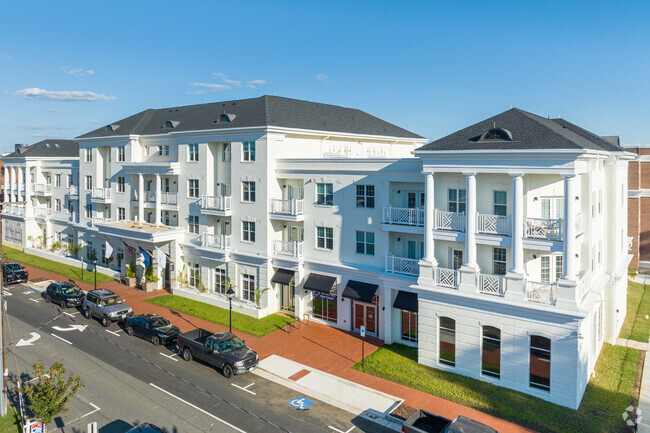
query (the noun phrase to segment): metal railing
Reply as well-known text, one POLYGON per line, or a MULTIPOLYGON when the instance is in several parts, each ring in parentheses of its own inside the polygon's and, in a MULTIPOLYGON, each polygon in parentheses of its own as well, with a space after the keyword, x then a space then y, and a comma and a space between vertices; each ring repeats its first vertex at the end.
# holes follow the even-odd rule
POLYGON ((483 214, 477 213, 477 233, 510 236, 510 216, 504 216, 488 214, 483 214))
POLYGON ((435 214, 434 221, 435 229, 440 230, 445 230, 461 232, 465 231, 465 212, 455 212, 443 211, 435 210, 435 214))
POLYGON ((202 247, 208 247, 217 249, 224 250, 230 249, 231 243, 231 236, 227 235, 217 235, 203 232, 201 242, 202 247))
POLYGON ((554 283, 548 283, 532 281, 527 281, 525 286, 526 288, 525 293, 527 301, 549 305, 555 305, 557 297, 557 285, 554 283))
POLYGON ((231 210, 231 196, 213 196, 203 195, 201 201, 201 208, 204 209, 217 210, 222 211, 231 210))
POLYGON ((479 285, 478 289, 479 293, 492 295, 497 296, 503 296, 505 292, 505 278, 501 275, 479 274, 479 285))
MULTIPOLYGON (((160 192, 160 203, 167 205, 178 205, 177 197, 177 193, 169 192, 160 192)), ((156 203, 156 192, 150 191, 145 191, 145 201, 149 203, 156 203)), ((137 199, 137 193, 136 196, 136 201, 137 199)))
POLYGON ((285 241, 275 240, 274 245, 274 254, 292 257, 296 258, 298 257, 302 257, 303 253, 303 243, 295 241, 285 241))
POLYGON ((416 259, 405 258, 392 255, 393 254, 389 254, 385 256, 385 271, 390 273, 407 275, 412 276, 419 276, 419 269, 418 260, 416 259))
POLYGON ((412 208, 400 208, 389 206, 383 206, 383 217, 382 222, 388 224, 418 226, 424 226, 424 209, 412 208))
POLYGON ((459 280, 459 271, 452 269, 437 267, 435 271, 435 280, 436 284, 443 287, 454 288, 454 289, 458 288, 459 280))
POLYGON ((276 199, 270 198, 270 213, 276 214, 291 215, 298 215, 303 214, 303 199, 296 199, 286 200, 276 199))
POLYGON ((525 221, 525 237, 537 239, 543 239, 559 241, 562 240, 562 219, 554 219, 532 218, 527 217, 525 221))
POLYGON ((95 187, 92 188, 91 197, 92 199, 109 200, 111 199, 111 189, 109 188, 95 187))

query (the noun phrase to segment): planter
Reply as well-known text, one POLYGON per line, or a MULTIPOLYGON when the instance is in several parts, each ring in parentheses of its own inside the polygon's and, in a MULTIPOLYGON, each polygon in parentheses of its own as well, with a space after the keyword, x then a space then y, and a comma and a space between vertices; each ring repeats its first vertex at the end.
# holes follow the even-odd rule
POLYGON ((126 277, 125 280, 128 286, 131 287, 135 287, 136 285, 136 278, 134 277, 126 277))
POLYGON ((150 292, 156 289, 156 282, 146 282, 143 284, 143 288, 145 292, 150 292))

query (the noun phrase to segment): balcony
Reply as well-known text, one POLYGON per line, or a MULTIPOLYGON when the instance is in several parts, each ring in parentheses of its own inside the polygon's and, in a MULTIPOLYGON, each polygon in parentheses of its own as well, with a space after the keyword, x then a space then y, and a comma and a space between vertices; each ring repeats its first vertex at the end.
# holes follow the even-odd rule
MULTIPOLYGON (((52 188, 51 184, 39 183, 35 184, 33 184, 33 190, 35 195, 40 195, 47 196, 51 195, 52 189, 52 188)), ((15 189, 17 193, 17 186, 15 189)))
POLYGON ((303 205, 304 199, 298 199, 284 200, 278 199, 270 199, 270 217, 274 219, 292 221, 304 221, 304 216, 303 205))
POLYGON ((386 224, 401 225, 424 227, 424 210, 415 208, 400 208, 389 206, 384 206, 382 223, 386 224))
POLYGON ((496 296, 504 296, 505 292, 505 281, 504 276, 500 275, 479 274, 479 284, 478 289, 479 293, 491 295, 496 296))
POLYGON ((303 243, 294 241, 285 241, 275 240, 274 245, 274 254, 288 257, 299 258, 303 256, 303 243))
MULTIPOLYGON (((170 205, 174 206, 178 204, 177 193, 167 192, 160 192, 160 201, 161 205, 170 205)), ((150 203, 156 203, 156 192, 152 191, 145 191, 145 202, 150 203)), ((137 199, 137 193, 136 196, 137 199)))
POLYGON ((224 251, 229 250, 231 246, 231 235, 218 235, 207 233, 203 233, 201 239, 201 246, 205 248, 212 248, 224 251))
POLYGON ((79 198, 79 194, 78 187, 74 185, 73 185, 69 187, 69 197, 72 199, 77 199, 79 198))
POLYGON ((3 215, 9 215, 24 216, 25 214, 25 206, 21 205, 7 205, 3 207, 2 212, 3 215))
POLYGON ((102 224, 106 223, 111 222, 111 219, 109 218, 92 216, 90 224, 91 228, 96 228, 97 223, 98 224, 102 224))
POLYGON ((477 213, 477 233, 482 234, 487 234, 505 236, 510 236, 510 216, 505 216, 477 213))
POLYGON ((34 214, 36 218, 40 218, 42 219, 51 217, 52 212, 52 208, 35 207, 34 210, 34 214))
POLYGON ((452 212, 435 210, 434 225, 436 230, 442 230, 458 232, 465 232, 465 212, 452 212))
POLYGON ((548 305, 555 305, 557 298, 557 285, 554 283, 548 283, 531 281, 527 281, 525 287, 525 299, 528 301, 548 305))
POLYGON ((232 212, 231 207, 231 196, 213 196, 203 195, 201 199, 201 213, 207 215, 230 216, 232 212))
POLYGON ((91 193, 91 202, 96 203, 111 203, 111 189, 109 188, 93 187, 91 193))
POLYGON ((406 275, 411 276, 419 276, 419 269, 418 260, 414 259, 399 257, 390 254, 385 256, 385 271, 389 273, 396 274, 406 275))
POLYGON ((527 218, 525 219, 525 231, 524 236, 528 238, 558 241, 562 241, 562 220, 560 219, 527 218))
POLYGON ((459 271, 452 269, 437 267, 435 271, 435 282, 438 286, 450 288, 457 289, 460 280, 459 277, 459 271))

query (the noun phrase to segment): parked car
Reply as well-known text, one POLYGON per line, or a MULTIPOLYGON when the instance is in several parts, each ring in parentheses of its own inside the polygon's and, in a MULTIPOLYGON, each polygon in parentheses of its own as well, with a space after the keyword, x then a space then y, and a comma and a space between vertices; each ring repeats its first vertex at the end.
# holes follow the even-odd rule
POLYGON ((51 283, 47 288, 44 294, 45 299, 47 302, 60 304, 61 308, 81 306, 85 297, 85 292, 73 283, 62 281, 51 283))
POLYGON ((126 433, 166 433, 165 431, 158 427, 152 424, 148 423, 144 423, 127 431, 126 433))
POLYGON ((133 310, 122 299, 118 294, 106 289, 96 289, 87 293, 83 303, 84 316, 88 319, 95 317, 101 321, 102 326, 107 327, 113 322, 122 321, 133 315, 133 310))
POLYGON ((173 325, 165 318, 159 315, 153 314, 141 314, 143 315, 134 316, 126 319, 125 328, 127 334, 138 336, 150 341, 156 346, 160 344, 166 345, 176 341, 176 337, 181 332, 179 328, 173 325))
POLYGON ((204 329, 198 328, 178 335, 176 347, 187 362, 195 358, 220 369, 226 378, 230 378, 234 374, 243 374, 254 370, 259 365, 259 358, 256 352, 246 346, 244 342, 230 332, 212 333, 204 329))
POLYGON ((15 262, 11 262, 3 261, 2 264, 3 280, 3 284, 7 285, 17 283, 24 283, 28 281, 28 271, 21 265, 15 262))
POLYGON ((402 433, 499 433, 490 427, 466 417, 460 416, 453 420, 448 419, 434 414, 423 409, 419 409, 408 418, 403 424, 402 429, 402 433))

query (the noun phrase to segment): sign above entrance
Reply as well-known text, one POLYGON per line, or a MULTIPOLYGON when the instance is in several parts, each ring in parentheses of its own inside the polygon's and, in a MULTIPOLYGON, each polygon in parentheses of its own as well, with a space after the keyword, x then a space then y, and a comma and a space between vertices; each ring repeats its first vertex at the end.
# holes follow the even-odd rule
POLYGON ((337 300, 337 296, 314 291, 312 293, 314 297, 326 299, 335 301, 337 300))

